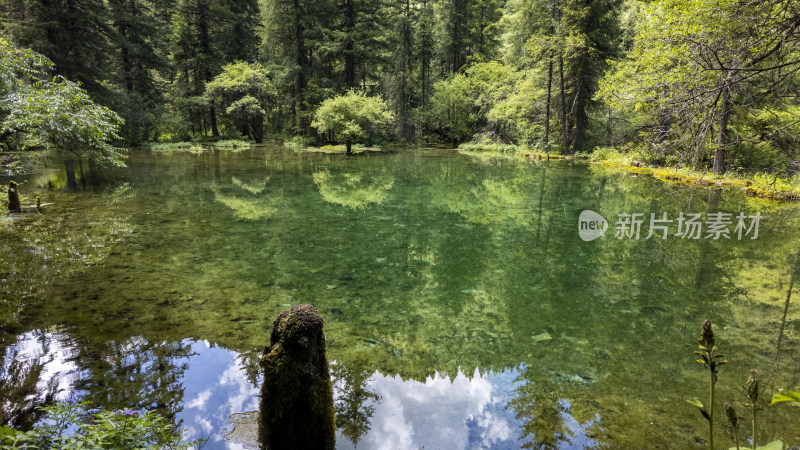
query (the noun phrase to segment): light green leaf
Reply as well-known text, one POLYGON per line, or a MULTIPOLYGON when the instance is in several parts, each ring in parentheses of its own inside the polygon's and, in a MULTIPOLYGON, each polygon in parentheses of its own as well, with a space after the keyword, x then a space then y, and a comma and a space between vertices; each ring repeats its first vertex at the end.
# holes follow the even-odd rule
POLYGON ((788 392, 782 392, 778 393, 773 396, 771 404, 773 404, 786 401, 790 401, 795 403, 800 404, 800 392, 786 391, 788 392))
POLYGON ((700 409, 703 409, 704 407, 703 403, 699 400, 695 399, 691 400, 686 400, 686 402, 700 409))
POLYGON ((775 440, 763 446, 759 446, 756 450, 782 450, 783 448, 783 442, 780 440, 775 440))

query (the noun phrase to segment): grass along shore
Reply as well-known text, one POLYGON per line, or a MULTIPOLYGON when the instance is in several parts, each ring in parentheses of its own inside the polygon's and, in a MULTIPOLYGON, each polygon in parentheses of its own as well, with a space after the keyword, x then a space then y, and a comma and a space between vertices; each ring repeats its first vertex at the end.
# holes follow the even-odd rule
POLYGON ((709 171, 699 171, 681 167, 647 166, 635 154, 625 153, 606 147, 597 148, 593 153, 568 156, 543 152, 540 148, 521 146, 510 144, 485 144, 468 143, 459 145, 459 152, 476 156, 497 155, 538 160, 550 160, 567 159, 584 160, 613 169, 642 174, 649 174, 658 179, 664 181, 702 187, 726 187, 739 188, 748 196, 787 201, 800 201, 800 174, 785 176, 779 173, 754 173, 746 174, 730 172, 722 175, 716 175, 709 171))

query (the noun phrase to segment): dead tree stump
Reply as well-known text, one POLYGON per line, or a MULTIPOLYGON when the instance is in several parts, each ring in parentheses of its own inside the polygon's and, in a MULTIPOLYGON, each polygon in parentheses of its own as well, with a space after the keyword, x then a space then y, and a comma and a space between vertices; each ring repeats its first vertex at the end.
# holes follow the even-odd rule
POLYGON ((19 195, 18 188, 18 183, 12 180, 9 184, 8 193, 8 211, 14 213, 21 213, 22 211, 19 195))
POLYGON ((294 306, 280 314, 273 324, 269 347, 262 356, 260 363, 264 376, 261 392, 259 423, 259 440, 262 447, 271 450, 298 449, 335 449, 335 415, 322 319, 314 306, 307 304, 294 306))

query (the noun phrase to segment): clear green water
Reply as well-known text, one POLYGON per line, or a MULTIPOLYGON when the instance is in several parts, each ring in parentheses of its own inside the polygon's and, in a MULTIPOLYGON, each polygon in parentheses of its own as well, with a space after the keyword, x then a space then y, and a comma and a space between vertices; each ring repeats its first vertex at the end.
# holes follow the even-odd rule
MULTIPOLYGON (((482 158, 441 150, 419 150, 351 157, 258 147, 243 152, 163 155, 134 154, 126 167, 102 176, 85 166, 77 167, 77 186, 70 189, 62 167, 27 179, 21 189, 54 204, 43 213, 0 219, 0 328, 0 396, 22 405, 52 395, 62 399, 70 389, 104 407, 156 407, 197 436, 212 436, 208 448, 224 447, 229 414, 255 409, 258 383, 257 363, 275 316, 292 304, 313 303, 324 317, 340 418, 339 447, 380 448, 489 448, 606 446, 616 448, 701 446, 707 431, 701 415, 683 400, 706 397, 707 374, 692 356, 702 319, 714 322, 718 343, 731 362, 721 368, 717 399, 734 402, 744 421, 750 418, 741 387, 751 368, 762 369, 762 441, 778 437, 800 446, 800 419, 789 405, 765 406, 774 388, 799 389, 800 314, 793 298, 786 321, 782 320, 793 258, 800 238, 798 206, 767 203, 727 191, 690 188, 579 163, 482 158), (680 214, 723 212, 762 215, 758 239, 681 239, 673 222, 669 239, 644 239, 651 212, 674 219, 680 214), (605 237, 586 243, 578 235, 578 215, 587 208, 603 215, 610 224, 605 237), (644 231, 638 240, 613 238, 618 213, 645 213, 644 231), (782 322, 781 354, 776 366, 777 345, 782 322)), ((728 443, 720 415, 717 441, 728 443)))

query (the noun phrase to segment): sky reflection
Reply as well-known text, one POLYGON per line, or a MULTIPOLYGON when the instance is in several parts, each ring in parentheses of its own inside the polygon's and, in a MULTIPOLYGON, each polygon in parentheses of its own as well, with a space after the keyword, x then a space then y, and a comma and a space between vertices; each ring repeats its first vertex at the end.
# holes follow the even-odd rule
MULTIPOLYGON (((521 383, 522 367, 498 372, 481 372, 476 368, 470 377, 459 369, 454 376, 437 373, 423 382, 403 379, 398 375, 384 375, 376 370, 365 382, 364 388, 376 395, 362 398, 360 409, 372 409, 368 430, 356 438, 358 449, 414 449, 423 448, 476 449, 517 449, 531 438, 522 436, 525 418, 518 418, 515 410, 507 406, 521 383)), ((257 410, 259 389, 248 380, 242 359, 236 352, 212 345, 205 341, 183 341, 192 350, 180 362, 186 365, 179 384, 183 390, 182 403, 176 415, 176 424, 184 428, 186 439, 208 438, 205 449, 246 449, 249 444, 226 440, 225 435, 232 430, 231 415, 257 410)), ((82 371, 73 357, 77 352, 69 336, 62 332, 35 330, 19 336, 16 343, 6 348, 0 371, 0 379, 7 377, 13 361, 25 367, 42 364, 37 385, 37 392, 54 391, 58 400, 65 400, 78 380, 91 375, 89 371, 82 371)), ((559 447, 590 447, 597 443, 586 436, 586 431, 597 424, 599 417, 581 425, 569 414, 570 406, 566 400, 559 399, 561 422, 569 435, 559 441, 559 447)), ((337 449, 352 449, 356 447, 351 439, 340 432, 337 437, 337 449)), ((337 401, 347 401, 343 393, 347 387, 343 379, 338 379, 334 393, 337 401)), ((240 430, 239 438, 255 432, 254 422, 240 430)), ((139 360, 142 369, 147 370, 148 360, 139 360)), ((31 393, 30 401, 43 401, 31 393)))

